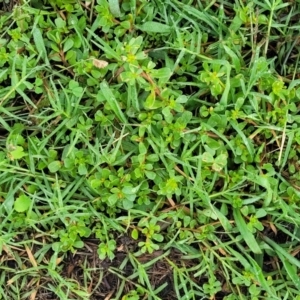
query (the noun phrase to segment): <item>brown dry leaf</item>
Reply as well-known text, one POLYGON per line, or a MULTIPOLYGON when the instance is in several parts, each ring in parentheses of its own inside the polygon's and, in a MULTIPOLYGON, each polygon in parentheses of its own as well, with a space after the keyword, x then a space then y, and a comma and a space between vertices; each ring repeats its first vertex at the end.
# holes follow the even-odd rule
POLYGON ((25 248, 29 259, 33 267, 37 267, 37 263, 31 251, 28 246, 25 245, 25 248))
POLYGON ((108 62, 103 60, 93 59, 93 65, 98 68, 101 69, 105 68, 108 64, 108 62))
POLYGON ((122 243, 117 249, 118 252, 123 252, 124 250, 124 246, 122 243))
POLYGON ((71 264, 67 266, 67 273, 68 277, 71 275, 75 267, 73 264, 71 264))
POLYGON ((32 300, 35 300, 36 298, 37 290, 33 290, 31 294, 30 293, 30 298, 28 299, 32 300))
POLYGON ((227 254, 225 250, 221 248, 218 249, 220 253, 224 256, 227 256, 227 254))
POLYGON ((7 282, 7 286, 8 286, 14 283, 18 278, 18 274, 15 275, 11 278, 8 280, 7 280, 6 284, 7 282))
POLYGON ((56 260, 56 265, 58 266, 63 260, 63 255, 62 257, 58 257, 56 260))
POLYGON ((5 245, 2 246, 3 250, 7 253, 5 254, 8 254, 8 256, 13 257, 13 254, 11 250, 9 249, 11 248, 9 248, 5 245))
POLYGON ((273 223, 271 221, 269 224, 271 229, 274 233, 276 236, 277 234, 277 229, 273 223))
POLYGON ((7 281, 7 286, 11 285, 16 279, 14 276, 13 278, 7 281))
POLYGON ((167 198, 167 200, 168 200, 170 205, 172 206, 170 207, 175 207, 176 205, 172 198, 167 198))
POLYGON ((110 299, 114 292, 114 290, 112 290, 105 298, 104 300, 110 300, 110 299))

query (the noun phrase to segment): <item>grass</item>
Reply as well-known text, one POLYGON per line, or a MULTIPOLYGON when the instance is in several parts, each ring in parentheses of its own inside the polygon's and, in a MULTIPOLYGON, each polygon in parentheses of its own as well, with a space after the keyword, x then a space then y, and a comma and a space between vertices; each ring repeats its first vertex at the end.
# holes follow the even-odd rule
POLYGON ((299 72, 299 1, 268 0, 258 1, 151 0, 29 1, 0 0, 0 258, 0 299, 106 299, 138 300, 143 299, 300 299, 299 221, 300 189, 299 147, 300 143, 299 118, 300 89, 299 72))

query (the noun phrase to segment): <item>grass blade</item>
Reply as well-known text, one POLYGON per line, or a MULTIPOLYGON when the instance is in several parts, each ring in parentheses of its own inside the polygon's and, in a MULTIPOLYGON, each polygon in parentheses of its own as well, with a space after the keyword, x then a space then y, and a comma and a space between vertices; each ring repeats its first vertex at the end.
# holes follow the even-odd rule
POLYGON ((170 33, 171 31, 171 27, 165 24, 164 24, 157 22, 151 21, 147 21, 149 22, 146 22, 140 26, 135 26, 142 31, 153 33, 170 33))
POLYGON ((108 83, 106 81, 102 81, 104 82, 101 82, 100 87, 101 91, 102 91, 105 98, 118 119, 124 124, 128 124, 128 122, 124 114, 121 109, 119 104, 117 100, 109 87, 108 83))
POLYGON ((261 254, 262 252, 254 236, 249 230, 245 221, 239 209, 234 208, 233 213, 236 224, 244 240, 252 252, 256 253, 257 254, 261 254))
POLYGON ((263 240, 269 244, 279 256, 283 257, 288 260, 287 261, 293 265, 298 267, 299 269, 300 267, 300 261, 295 258, 295 257, 290 254, 283 248, 279 245, 269 238, 265 236, 262 236, 263 240))
POLYGON ((44 40, 40 29, 36 27, 34 27, 33 31, 32 29, 32 34, 33 36, 34 42, 38 51, 40 51, 40 54, 44 61, 49 65, 49 62, 46 49, 44 42, 44 40))

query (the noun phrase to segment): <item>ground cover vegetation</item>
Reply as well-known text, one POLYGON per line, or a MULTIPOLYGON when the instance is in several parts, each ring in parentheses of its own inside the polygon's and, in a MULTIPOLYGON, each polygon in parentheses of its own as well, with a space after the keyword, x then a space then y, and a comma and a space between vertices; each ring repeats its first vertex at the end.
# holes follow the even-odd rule
POLYGON ((150 299, 300 299, 299 260, 300 139, 299 32, 300 1, 266 0, 254 1, 156 0, 98 0, 82 1, 72 0, 26 1, 0 0, 0 252, 0 299, 122 299, 127 300, 150 299))

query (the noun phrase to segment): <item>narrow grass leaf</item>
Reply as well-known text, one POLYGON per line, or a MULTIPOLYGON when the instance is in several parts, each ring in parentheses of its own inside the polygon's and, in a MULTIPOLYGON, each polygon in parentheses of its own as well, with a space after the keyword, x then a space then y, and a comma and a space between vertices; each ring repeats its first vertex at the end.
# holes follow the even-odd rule
POLYGON ((89 34, 93 36, 97 42, 96 42, 92 40, 92 44, 93 43, 97 46, 102 50, 103 50, 107 58, 113 58, 117 60, 117 61, 121 60, 120 56, 110 47, 108 43, 107 43, 97 35, 91 30, 87 28, 86 30, 90 33, 89 34))
POLYGON ((300 281, 299 277, 297 273, 297 269, 296 266, 291 264, 288 259, 284 257, 278 252, 277 253, 277 254, 280 258, 286 271, 288 275, 295 285, 300 292, 300 281))
POLYGON ((245 135, 241 129, 239 127, 237 123, 238 122, 231 120, 233 121, 230 121, 231 126, 234 128, 242 139, 248 151, 251 158, 253 159, 254 157, 254 149, 253 145, 245 135))
MULTIPOLYGON (((11 127, 9 125, 3 118, 4 117, 0 117, 0 124, 1 124, 3 128, 9 132, 11 131, 11 127)), ((6 111, 1 105, 0 108, 0 112, 5 113, 6 111)))
POLYGON ((207 129, 208 129, 214 133, 224 141, 228 146, 231 150, 233 152, 234 156, 236 156, 236 152, 235 150, 229 141, 224 135, 214 128, 207 123, 203 123, 203 127, 207 127, 207 129))
POLYGON ((217 217, 224 229, 224 230, 229 231, 232 229, 232 226, 229 221, 226 217, 226 216, 221 213, 221 211, 211 204, 210 205, 211 209, 217 217))
POLYGON ((45 46, 43 37, 40 29, 36 27, 34 27, 32 31, 32 35, 33 35, 34 42, 38 51, 39 51, 41 56, 45 62, 49 65, 49 61, 47 55, 46 47, 45 46))
POLYGON ((275 292, 272 291, 267 281, 266 280, 262 270, 254 259, 249 255, 247 255, 248 258, 252 265, 253 272, 261 286, 267 291, 269 296, 272 296, 272 299, 276 300, 280 300, 281 299, 276 296, 275 292))
POLYGON ((140 110, 138 96, 136 84, 130 85, 129 83, 127 87, 128 89, 128 102, 127 100, 128 106, 126 107, 132 107, 137 111, 139 112, 140 110))
POLYGON ((249 172, 247 175, 247 179, 265 188, 267 192, 266 195, 266 197, 264 199, 264 207, 268 207, 271 204, 273 196, 275 192, 274 186, 270 184, 270 178, 272 178, 273 177, 268 174, 260 174, 258 175, 254 173, 254 174, 249 172))
POLYGON ((147 21, 140 26, 136 26, 139 30, 152 33, 170 33, 171 31, 171 27, 168 25, 153 21, 147 21))
MULTIPOLYGON (((224 246, 227 252, 233 254, 237 260, 238 261, 241 263, 244 268, 245 269, 249 269, 251 266, 247 259, 246 259, 244 255, 237 251, 233 248, 228 245, 224 244, 224 246)), ((234 240, 234 243, 238 243, 239 241, 234 240)))
POLYGON ((285 153, 282 161, 281 164, 280 172, 282 172, 282 171, 288 160, 288 159, 291 149, 294 139, 294 132, 289 132, 288 134, 287 132, 288 141, 285 148, 285 153))
POLYGON ((178 8, 180 8, 188 14, 192 16, 194 20, 197 19, 200 21, 204 22, 208 25, 210 26, 213 31, 213 34, 218 34, 219 32, 219 30, 216 24, 216 23, 218 20, 217 18, 213 18, 209 13, 200 11, 200 10, 193 7, 189 5, 183 5, 178 1, 175 2, 180 3, 181 7, 178 8))
POLYGON ((227 54, 229 55, 232 60, 233 65, 237 73, 239 73, 241 69, 241 66, 240 59, 230 48, 225 45, 223 45, 224 48, 227 54))
POLYGON ((265 236, 262 236, 263 240, 269 244, 274 250, 278 255, 280 255, 286 259, 293 265, 298 267, 299 269, 300 267, 300 261, 290 254, 283 248, 279 245, 269 238, 265 236))
POLYGON ((251 251, 257 254, 261 254, 262 252, 254 236, 249 230, 245 221, 239 209, 235 208, 234 207, 233 212, 234 218, 237 226, 244 240, 249 247, 251 251))
POLYGON ((128 122, 123 112, 122 111, 118 102, 114 95, 110 89, 108 84, 106 81, 102 81, 104 82, 101 82, 100 87, 101 91, 102 91, 105 98, 118 119, 124 124, 127 124, 128 122))

